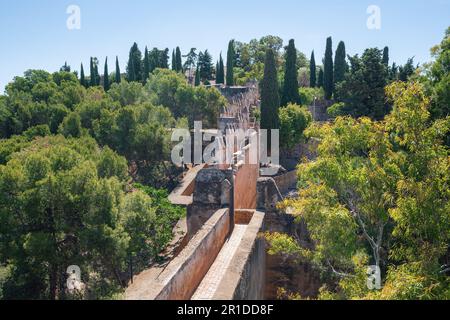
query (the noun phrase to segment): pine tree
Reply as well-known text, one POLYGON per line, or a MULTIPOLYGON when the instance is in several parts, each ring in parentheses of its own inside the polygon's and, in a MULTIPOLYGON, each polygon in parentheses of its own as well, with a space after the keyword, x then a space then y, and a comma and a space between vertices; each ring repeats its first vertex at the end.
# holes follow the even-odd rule
POLYGON ((213 68, 212 57, 206 49, 204 53, 201 52, 199 53, 198 64, 201 81, 202 79, 205 83, 208 80, 212 79, 212 70, 213 68))
POLYGON ((117 83, 121 83, 121 74, 118 58, 116 55, 116 61, 115 82, 117 83))
POLYGON ((320 68, 318 78, 318 86, 319 88, 323 88, 324 84, 324 73, 322 68, 320 68))
POLYGON ((325 95, 325 99, 329 100, 332 98, 333 92, 334 75, 333 74, 333 60, 332 53, 333 55, 332 46, 332 38, 328 36, 327 41, 325 54, 324 65, 324 71, 323 84, 325 95))
POLYGON ((226 80, 227 87, 228 86, 233 86, 234 84, 234 73, 235 59, 235 55, 234 40, 231 40, 228 45, 227 60, 226 80))
POLYGON ((224 62, 222 56, 222 54, 220 54, 219 63, 218 80, 217 84, 224 84, 225 82, 225 77, 224 62))
POLYGON ((272 49, 267 49, 265 60, 264 76, 261 82, 261 129, 278 129, 279 125, 278 110, 280 106, 279 89, 278 84, 278 80, 275 57, 274 53, 272 49))
POLYGON ((177 47, 176 50, 175 56, 176 70, 177 72, 181 72, 183 71, 182 60, 182 56, 181 51, 179 47, 177 47))
POLYGON ((130 50, 128 63, 127 68, 127 76, 129 81, 141 81, 143 80, 142 73, 143 73, 142 66, 142 54, 138 47, 137 43, 134 43, 130 50))
POLYGON ((168 69, 169 67, 169 49, 167 48, 164 50, 159 51, 159 68, 168 69))
POLYGON ((298 75, 297 66, 297 51, 295 47, 295 43, 293 39, 291 39, 287 48, 286 53, 286 60, 284 81, 282 98, 281 101, 281 106, 285 106, 291 103, 301 105, 301 101, 299 93, 298 75))
POLYGON ((96 79, 95 70, 94 61, 92 57, 90 59, 90 85, 91 87, 96 86, 96 79))
POLYGON ((71 72, 71 67, 67 64, 67 60, 64 65, 60 68, 60 72, 71 72))
POLYGON ((195 77, 195 81, 194 85, 197 86, 201 85, 200 84, 200 71, 198 65, 196 70, 195 77))
POLYGON ((143 82, 145 85, 149 77, 150 71, 150 65, 148 49, 149 48, 145 47, 145 51, 143 65, 144 74, 143 75, 143 82))
POLYGON ((383 51, 382 61, 385 66, 388 67, 389 65, 389 48, 386 46, 383 51))
POLYGON ((315 60, 314 51, 312 51, 310 62, 310 87, 314 88, 314 86, 315 88, 317 83, 316 78, 316 65, 315 60))
POLYGON ((340 41, 338 45, 336 52, 334 66, 334 84, 338 83, 344 80, 345 73, 348 71, 348 65, 346 61, 346 52, 345 45, 343 41, 340 41))
POLYGON ((104 69, 104 81, 103 86, 104 84, 104 90, 107 92, 110 88, 109 76, 108 65, 108 58, 106 57, 104 69))
POLYGON ((80 75, 80 83, 83 87, 87 87, 87 85, 85 77, 84 68, 82 63, 81 62, 80 75))
POLYGON ((177 71, 177 67, 175 54, 175 50, 173 50, 172 53, 172 57, 171 68, 173 71, 177 71))

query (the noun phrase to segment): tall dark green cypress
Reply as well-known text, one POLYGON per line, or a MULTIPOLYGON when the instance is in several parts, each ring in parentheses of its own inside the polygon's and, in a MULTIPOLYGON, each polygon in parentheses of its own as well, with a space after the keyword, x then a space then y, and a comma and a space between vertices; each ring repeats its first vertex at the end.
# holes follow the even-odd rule
POLYGON ((310 87, 312 87, 312 88, 316 87, 317 82, 316 77, 316 65, 315 60, 314 51, 312 51, 310 62, 310 87))
POLYGON ((324 84, 324 73, 322 68, 320 68, 318 78, 318 86, 319 88, 323 88, 324 84))
POLYGON ((269 130, 270 129, 279 129, 279 121, 278 110, 280 106, 279 89, 277 72, 274 51, 271 49, 267 49, 265 59, 264 76, 261 82, 260 92, 261 98, 261 128, 269 130))
POLYGON ((281 102, 281 106, 285 106, 291 103, 300 105, 301 101, 299 93, 298 75, 297 66, 297 52, 294 41, 295 40, 291 39, 287 48, 285 61, 286 60, 284 80, 283 91, 281 102))
POLYGON ((333 74, 333 59, 332 54, 333 56, 332 43, 332 39, 333 38, 329 37, 327 39, 325 55, 324 64, 324 71, 323 84, 325 95, 325 99, 329 100, 332 98, 333 92, 334 75, 333 74))
POLYGON ((388 67, 389 65, 389 48, 386 46, 383 51, 382 61, 385 66, 388 67))
POLYGON ((150 71, 150 63, 148 49, 149 48, 145 47, 145 51, 143 65, 144 74, 143 75, 143 82, 145 85, 149 77, 150 71))
POLYGON ((116 66, 115 77, 115 81, 116 83, 120 83, 121 81, 121 74, 118 58, 118 56, 116 56, 116 66))
POLYGON ((101 82, 100 75, 98 69, 98 61, 96 61, 95 66, 95 80, 96 86, 100 86, 100 80, 101 82))
POLYGON ((225 77, 224 64, 222 56, 222 54, 220 54, 219 63, 219 69, 217 77, 217 83, 220 84, 224 84, 225 82, 225 77))
POLYGON ((200 84, 200 70, 198 66, 197 67, 195 75, 195 81, 194 85, 197 86, 201 85, 200 84))
POLYGON ((104 84, 104 90, 107 91, 110 89, 109 73, 108 66, 108 58, 106 57, 104 69, 104 81, 103 86, 104 84))
POLYGON ((181 72, 183 71, 182 60, 182 56, 181 51, 179 47, 176 47, 175 60, 176 66, 176 70, 177 72, 181 72))
POLYGON ((91 87, 96 86, 96 78, 94 62, 93 58, 91 56, 90 61, 90 85, 91 87))
POLYGON ((334 84, 338 83, 344 80, 345 73, 348 71, 348 65, 346 61, 346 52, 345 45, 343 41, 340 41, 337 48, 335 57, 334 66, 334 84))
POLYGON ((171 68, 173 71, 177 71, 177 65, 175 55, 175 49, 174 51, 173 49, 172 54, 171 68))
POLYGON ((234 40, 231 40, 228 45, 227 60, 226 80, 227 87, 228 86, 233 86, 234 84, 234 73, 235 59, 235 55, 234 40))
POLYGON ((87 85, 85 77, 84 68, 82 63, 81 62, 80 75, 80 83, 83 87, 87 87, 87 85))
POLYGON ((220 76, 219 72, 220 73, 219 67, 219 63, 217 60, 216 62, 215 72, 216 76, 216 84, 218 84, 218 77, 220 76))

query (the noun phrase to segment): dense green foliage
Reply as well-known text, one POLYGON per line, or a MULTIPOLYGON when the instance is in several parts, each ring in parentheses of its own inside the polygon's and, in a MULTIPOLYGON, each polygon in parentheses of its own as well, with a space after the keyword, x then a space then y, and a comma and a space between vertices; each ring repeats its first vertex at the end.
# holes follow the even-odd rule
POLYGON ((350 71, 345 76, 343 81, 337 84, 335 97, 338 101, 343 102, 343 107, 339 114, 346 115, 351 115, 355 117, 368 116, 374 119, 381 119, 389 112, 389 108, 386 103, 384 88, 386 86, 388 77, 387 70, 382 60, 382 52, 375 48, 365 50, 361 58, 356 55, 350 58, 350 71))
POLYGON ((322 88, 317 88, 303 87, 299 89, 300 98, 304 106, 312 106, 314 102, 314 98, 316 101, 320 101, 324 99, 324 92, 322 88))
POLYGON ((306 108, 299 105, 293 104, 288 104, 286 107, 280 108, 279 112, 280 130, 280 143, 283 148, 289 149, 293 147, 302 141, 304 131, 312 121, 312 117, 310 113, 306 108))
POLYGON ((428 89, 432 97, 432 105, 431 110, 433 118, 443 118, 450 115, 450 26, 446 31, 444 39, 441 44, 432 49, 433 56, 435 57, 435 62, 433 63, 428 71, 428 76, 426 80, 428 89))
MULTIPOLYGON (((85 297, 94 299, 108 297, 120 290, 127 280, 127 257, 131 254, 140 254, 142 266, 148 264, 170 240, 167 229, 182 215, 180 210, 160 201, 160 197, 152 197, 140 191, 128 192, 127 161, 108 148, 100 149, 93 138, 65 139, 59 135, 35 140, 24 144, 20 150, 16 150, 8 156, 9 160, 5 165, 0 165, 0 218, 1 222, 0 263, 7 263, 11 273, 3 281, 2 293, 4 298, 60 299, 71 298, 65 290, 66 268, 74 264, 81 267, 86 290, 80 293, 85 297)), ((0 144, 9 143, 4 139, 0 144)))
POLYGON ((386 92, 393 103, 393 112, 382 122, 374 122, 369 119, 337 118, 334 123, 312 127, 307 134, 321 139, 318 160, 304 163, 298 169, 300 197, 283 204, 294 210, 299 220, 307 222, 311 238, 315 243, 315 248, 311 250, 301 246, 297 247, 276 236, 271 239, 278 251, 298 254, 300 258, 310 261, 318 268, 334 273, 337 289, 330 286, 322 291, 321 298, 356 299, 423 299, 450 298, 448 278, 441 271, 441 259, 446 255, 450 238, 449 191, 450 175, 449 149, 443 145, 442 139, 450 129, 450 118, 430 124, 429 98, 424 95, 423 86, 417 83, 410 84, 398 82, 388 87, 386 92), (384 285, 381 291, 371 291, 367 288, 365 270, 369 264, 381 266, 383 273, 384 285))
MULTIPOLYGON (((279 78, 280 83, 282 82, 285 71, 284 70, 286 65, 285 60, 285 54, 283 54, 283 41, 280 37, 272 36, 266 36, 259 39, 252 39, 249 43, 235 42, 235 52, 236 56, 234 74, 235 83, 239 85, 245 85, 253 82, 262 80, 264 73, 264 62, 267 49, 272 49, 274 53, 275 57, 276 66, 280 73, 279 78)), ((297 54, 296 63, 296 68, 298 72, 303 68, 308 68, 309 62, 304 54, 296 50, 297 54)))
POLYGON ((175 186, 177 172, 170 161, 170 128, 189 126, 187 121, 204 120, 204 126, 215 126, 219 111, 225 104, 225 100, 216 89, 190 86, 182 74, 163 69, 155 69, 144 86, 139 82, 114 82, 108 92, 99 86, 85 88, 79 82, 75 74, 63 71, 52 74, 38 70, 27 71, 23 77, 17 77, 8 85, 5 96, 0 96, 0 176, 0 212, 1 226, 0 271, 1 293, 4 298, 73 298, 65 292, 65 268, 75 263, 82 268, 86 289, 82 297, 95 299, 109 297, 121 291, 127 280, 129 255, 133 257, 134 270, 139 271, 153 261, 171 239, 173 225, 181 216, 183 211, 170 205, 167 200, 167 193, 148 187, 138 187, 145 192, 131 192, 130 181, 137 181, 160 188, 175 186))

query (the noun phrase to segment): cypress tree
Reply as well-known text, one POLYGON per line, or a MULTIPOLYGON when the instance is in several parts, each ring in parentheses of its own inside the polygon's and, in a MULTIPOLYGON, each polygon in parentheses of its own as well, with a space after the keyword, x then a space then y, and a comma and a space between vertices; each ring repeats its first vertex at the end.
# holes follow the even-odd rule
POLYGON ((172 53, 172 57, 171 68, 173 71, 177 71, 177 65, 175 55, 175 50, 173 50, 172 53))
POLYGON ((195 81, 194 85, 197 86, 201 85, 200 84, 200 71, 198 65, 196 70, 195 77, 195 81))
POLYGON ((80 75, 80 83, 83 87, 87 87, 87 85, 85 77, 84 68, 82 63, 81 62, 80 75))
POLYGON ((389 65, 389 48, 386 46, 383 51, 382 61, 385 66, 388 67, 389 65))
POLYGON ((343 41, 340 41, 338 45, 336 52, 334 66, 334 82, 335 84, 340 82, 344 80, 345 73, 348 71, 348 66, 346 60, 346 54, 345 45, 343 41))
POLYGON ((324 84, 324 73, 322 68, 320 68, 318 78, 318 86, 319 88, 323 88, 324 84))
POLYGON ((218 84, 218 79, 220 71, 219 70, 219 63, 220 62, 216 61, 216 66, 215 70, 216 76, 216 84, 218 84))
POLYGON ((325 93, 325 99, 329 100, 332 98, 333 92, 333 84, 334 80, 333 69, 333 60, 332 53, 333 55, 332 46, 332 38, 328 36, 326 46, 324 65, 324 68, 323 85, 325 93))
POLYGON ((278 79, 274 53, 272 49, 267 49, 265 59, 264 76, 261 82, 261 128, 269 130, 270 129, 278 129, 279 125, 278 110, 280 106, 279 90, 278 83, 278 79))
POLYGON ((149 77, 150 71, 150 65, 148 49, 149 48, 145 47, 145 51, 143 65, 144 74, 143 75, 143 82, 145 85, 149 77))
POLYGON ((183 71, 182 60, 182 56, 181 51, 179 47, 176 47, 175 59, 176 67, 176 71, 181 72, 183 71))
POLYGON ((228 45, 227 60, 226 80, 226 81, 227 86, 233 86, 234 84, 234 70, 233 70, 235 63, 235 57, 234 40, 231 40, 228 45))
POLYGON ((310 62, 310 87, 314 88, 314 86, 315 88, 317 83, 316 78, 316 65, 315 60, 314 51, 312 51, 310 62))
POLYGON ((118 56, 116 56, 116 62, 115 81, 116 83, 120 83, 121 81, 121 74, 118 58, 118 56))
POLYGON ((223 61, 222 54, 220 54, 219 63, 219 69, 217 79, 217 83, 220 84, 224 84, 225 82, 225 78, 224 63, 223 61))
POLYGON ((90 85, 91 87, 96 86, 96 79, 95 70, 94 61, 92 57, 90 59, 90 85))
POLYGON ((128 68, 129 69, 127 73, 128 73, 128 80, 129 82, 136 81, 136 75, 134 67, 134 65, 132 62, 128 68))
POLYGON ((108 66, 108 58, 106 57, 104 69, 104 90, 107 91, 110 89, 109 75, 108 66))
POLYGON ((297 66, 297 51, 295 47, 295 43, 293 39, 291 39, 287 48, 286 53, 286 60, 284 81, 282 98, 281 101, 281 105, 284 106, 288 105, 290 103, 301 105, 301 101, 299 93, 298 75, 297 66))
POLYGON ((95 65, 95 80, 96 86, 100 86, 100 75, 98 69, 98 61, 96 61, 94 65, 95 65))
POLYGON ((142 54, 138 47, 137 43, 134 43, 130 50, 129 57, 129 59, 127 67, 127 72, 128 80, 131 81, 141 81, 143 80, 142 73, 143 73, 142 66, 142 54))

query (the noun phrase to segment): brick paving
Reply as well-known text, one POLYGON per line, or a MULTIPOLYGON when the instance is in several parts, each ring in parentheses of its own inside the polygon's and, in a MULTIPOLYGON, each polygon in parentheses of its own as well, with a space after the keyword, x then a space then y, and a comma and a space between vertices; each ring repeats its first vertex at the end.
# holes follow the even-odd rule
POLYGON ((247 225, 236 225, 231 236, 224 245, 216 259, 194 294, 191 300, 211 300, 216 292, 221 281, 241 241, 247 228, 247 225))

